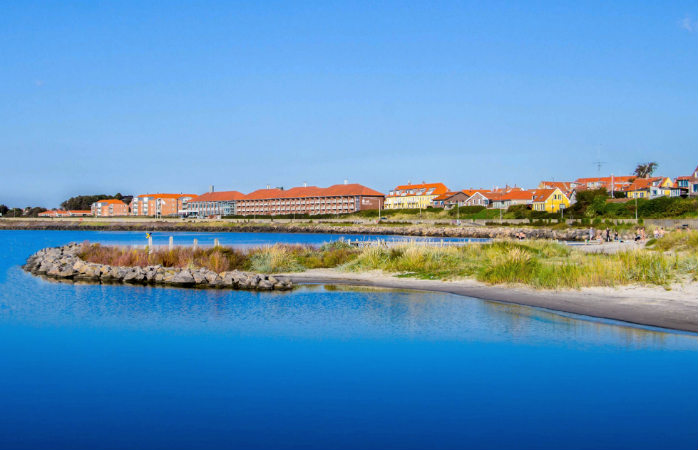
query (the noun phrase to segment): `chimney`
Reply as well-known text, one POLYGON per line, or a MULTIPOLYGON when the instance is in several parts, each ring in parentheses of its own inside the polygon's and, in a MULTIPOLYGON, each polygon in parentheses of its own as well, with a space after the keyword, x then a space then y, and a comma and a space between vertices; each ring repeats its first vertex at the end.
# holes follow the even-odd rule
POLYGON ((303 182, 303 187, 307 187, 307 182, 303 182))
POLYGON ((209 190, 210 193, 213 193, 214 191, 214 185, 210 185, 209 190))
POLYGON ((270 186, 268 183, 266 186, 267 191, 269 188, 270 190, 270 186))
POLYGON ((344 185, 347 185, 348 183, 348 179, 344 179, 344 185))

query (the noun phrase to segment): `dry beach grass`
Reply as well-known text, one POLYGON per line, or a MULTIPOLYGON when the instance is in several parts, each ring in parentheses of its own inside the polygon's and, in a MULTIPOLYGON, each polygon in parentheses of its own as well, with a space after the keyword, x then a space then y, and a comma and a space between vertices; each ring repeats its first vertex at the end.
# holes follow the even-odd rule
POLYGON ((84 243, 80 256, 87 261, 120 266, 142 266, 159 264, 168 267, 203 267, 219 272, 238 269, 266 273, 297 272, 320 268, 332 268, 349 272, 362 272, 376 270, 419 279, 450 280, 467 278, 491 284, 519 284, 541 289, 551 289, 613 286, 634 284, 670 287, 672 283, 698 280, 698 231, 671 233, 646 248, 629 250, 608 254, 583 252, 568 246, 545 240, 519 241, 502 241, 453 247, 427 246, 408 243, 395 246, 369 246, 359 249, 342 242, 337 242, 320 246, 279 244, 243 250, 225 247, 205 248, 176 247, 172 249, 160 248, 150 252, 142 248, 113 247, 84 243))

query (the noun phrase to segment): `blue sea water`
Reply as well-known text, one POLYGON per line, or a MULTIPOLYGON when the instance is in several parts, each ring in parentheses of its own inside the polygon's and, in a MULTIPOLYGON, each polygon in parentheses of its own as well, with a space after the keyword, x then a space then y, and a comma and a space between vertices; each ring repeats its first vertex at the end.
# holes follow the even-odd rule
MULTIPOLYGON (((38 248, 85 240, 108 243, 143 244, 143 233, 48 231, 0 231, 0 448, 612 448, 696 448, 698 444, 698 338, 694 335, 563 315, 537 309, 436 293, 322 286, 303 286, 289 293, 262 293, 105 285, 77 285, 53 282, 26 274, 18 267, 38 248)), ((199 241, 218 237, 224 244, 243 245, 283 242, 321 243, 339 236, 225 233, 200 235, 199 241)), ((176 234, 176 242, 190 243, 194 235, 176 234)), ((155 238, 167 243, 167 234, 155 238)))

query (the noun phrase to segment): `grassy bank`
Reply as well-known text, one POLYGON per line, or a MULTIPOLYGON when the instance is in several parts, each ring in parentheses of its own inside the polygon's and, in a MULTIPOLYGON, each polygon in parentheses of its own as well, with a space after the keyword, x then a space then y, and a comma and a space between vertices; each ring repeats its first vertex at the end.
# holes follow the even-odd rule
POLYGON ((159 264, 168 267, 205 267, 215 271, 245 270, 267 273, 291 272, 317 268, 335 268, 346 271, 382 270, 403 277, 446 280, 462 278, 470 278, 493 284, 520 284, 544 289, 626 285, 634 283, 669 287, 675 281, 698 281, 698 232, 673 232, 644 249, 607 254, 591 254, 578 251, 568 246, 546 241, 504 241, 455 247, 441 247, 407 244, 391 247, 367 247, 358 249, 340 241, 320 247, 304 245, 276 245, 243 250, 224 247, 194 249, 186 247, 148 251, 144 249, 101 246, 97 244, 83 244, 81 258, 91 262, 122 266, 142 266, 159 264))
POLYGON ((613 254, 592 254, 580 252, 563 245, 541 241, 523 243, 506 241, 493 243, 460 247, 433 247, 405 246, 387 249, 374 247, 365 249, 360 255, 345 266, 346 270, 361 271, 377 269, 423 279, 444 279, 471 278, 491 284, 520 284, 544 289, 626 285, 636 283, 669 287, 673 281, 695 281, 698 277, 698 257, 695 251, 672 253, 644 250, 625 251, 613 254))
POLYGON ((360 254, 359 250, 346 244, 339 242, 318 247, 307 245, 289 245, 283 244, 247 249, 239 249, 227 247, 200 248, 194 249, 190 247, 159 248, 149 251, 143 248, 133 248, 117 246, 104 246, 97 244, 83 243, 79 255, 84 261, 119 266, 136 266, 161 265, 165 267, 191 268, 204 267, 218 272, 240 270, 268 273, 299 271, 316 268, 334 268, 348 263, 360 254))

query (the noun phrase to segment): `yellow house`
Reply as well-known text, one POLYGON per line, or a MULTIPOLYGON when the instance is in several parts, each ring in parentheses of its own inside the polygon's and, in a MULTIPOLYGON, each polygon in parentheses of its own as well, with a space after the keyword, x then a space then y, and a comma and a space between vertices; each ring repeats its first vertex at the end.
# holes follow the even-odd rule
POLYGON ((425 209, 430 206, 433 199, 449 191, 449 190, 443 183, 423 183, 421 184, 411 184, 398 186, 389 192, 385 199, 384 206, 385 209, 398 209, 409 208, 416 209, 418 208, 425 209))
POLYGON ((569 198, 558 188, 553 189, 539 189, 533 191, 533 200, 532 207, 534 211, 544 211, 552 213, 558 212, 561 209, 569 208, 570 204, 569 198))
POLYGON ((674 188, 674 182, 668 177, 653 177, 651 178, 636 178, 626 190, 627 197, 631 199, 638 198, 654 198, 664 196, 672 196, 672 188, 674 188))

